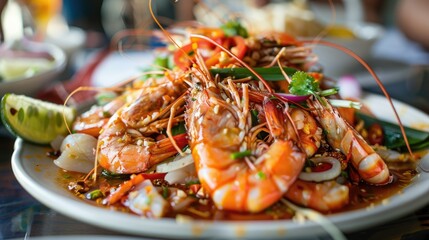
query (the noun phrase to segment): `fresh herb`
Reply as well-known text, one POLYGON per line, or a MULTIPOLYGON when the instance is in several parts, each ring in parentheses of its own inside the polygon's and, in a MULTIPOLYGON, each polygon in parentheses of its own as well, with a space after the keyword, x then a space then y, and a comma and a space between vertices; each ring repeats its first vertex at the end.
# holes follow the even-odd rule
POLYGON ((243 157, 249 156, 253 153, 249 150, 244 150, 246 151, 238 152, 231 153, 230 158, 235 160, 236 159, 245 158, 243 157))
POLYGON ((221 26, 221 28, 224 32, 226 36, 240 36, 244 38, 247 38, 249 35, 247 29, 242 26, 238 21, 228 21, 228 22, 221 26))
POLYGON ((311 95, 317 96, 317 93, 320 91, 319 84, 313 77, 306 73, 302 71, 298 71, 293 74, 293 75, 291 79, 292 80, 289 86, 289 89, 290 93, 301 96, 312 94, 311 95))

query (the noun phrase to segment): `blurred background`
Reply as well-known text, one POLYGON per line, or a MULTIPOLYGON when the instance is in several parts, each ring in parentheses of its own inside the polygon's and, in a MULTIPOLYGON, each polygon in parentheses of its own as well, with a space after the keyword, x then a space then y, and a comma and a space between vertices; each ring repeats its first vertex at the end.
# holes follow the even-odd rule
MULTIPOLYGON (((163 26, 167 27, 186 21, 196 21, 211 26, 218 26, 227 19, 239 19, 251 32, 270 31, 282 31, 301 39, 312 40, 323 39, 350 49, 372 66, 384 84, 395 87, 390 91, 396 91, 401 84, 408 88, 425 88, 423 79, 426 75, 425 69, 429 62, 429 20, 426 15, 429 8, 429 0, 295 0, 291 1, 261 0, 157 0, 152 2, 152 9, 163 26), (417 81, 410 86, 410 78, 417 81)), ((0 54, 0 89, 0 95, 7 91, 22 91, 22 85, 5 85, 9 80, 8 75, 14 77, 22 71, 28 75, 45 70, 50 67, 56 70, 48 78, 52 80, 67 80, 73 77, 79 69, 87 64, 96 51, 107 48, 115 34, 130 28, 134 31, 154 29, 158 28, 150 14, 147 0, 0 0, 1 18, 0 40, 3 41, 0 54), (35 61, 21 61, 13 66, 6 59, 5 48, 25 49, 22 39, 51 44, 63 51, 65 64, 49 65, 35 61)), ((316 44, 313 51, 319 56, 320 65, 326 75, 336 80, 348 74, 354 76, 365 89, 372 91, 378 91, 374 80, 356 60, 343 52, 329 47, 320 46, 316 44)), ((112 79, 107 76, 102 76, 105 85, 122 80, 127 77, 108 73, 112 79)), ((51 82, 45 79, 34 82, 36 86, 30 91, 24 91, 25 94, 32 94, 51 82)), ((130 55, 133 63, 128 66, 134 68, 149 62, 139 58, 135 59, 130 55)), ((125 46, 135 50, 138 42, 125 46)))
MULTIPOLYGON (((416 26, 403 20, 401 16, 410 8, 407 4, 415 4, 413 14, 408 16, 410 23, 414 15, 424 12, 424 7, 428 5, 427 1, 421 0, 402 1, 398 0, 332 0, 333 6, 326 0, 295 0, 291 1, 261 0, 244 0, 236 1, 214 0, 155 0, 152 4, 155 15, 166 26, 182 21, 196 20, 205 24, 213 26, 220 25, 222 20, 236 18, 241 19, 251 31, 272 30, 287 32, 297 37, 308 38, 324 37, 331 41, 345 46, 356 52, 365 59, 372 57, 386 58, 412 64, 428 64, 429 58, 424 48, 429 46, 428 40, 423 36, 415 35, 409 25, 416 26), (419 8, 417 2, 423 2, 419 8), (408 54, 401 54, 404 50, 408 54)), ((3 41, 11 41, 25 37, 54 43, 64 49, 68 57, 77 50, 84 48, 99 48, 107 45, 114 34, 125 29, 145 29, 156 28, 149 11, 147 0, 0 0, 2 32, 0 36, 3 41)), ((320 60, 328 62, 337 57, 341 66, 333 68, 326 66, 328 73, 338 77, 340 69, 348 70, 350 59, 344 59, 337 53, 329 60, 322 56, 320 60)), ((326 54, 326 49, 320 48, 315 51, 322 55, 326 54)), ((421 23, 420 33, 426 27, 429 23, 421 23)))

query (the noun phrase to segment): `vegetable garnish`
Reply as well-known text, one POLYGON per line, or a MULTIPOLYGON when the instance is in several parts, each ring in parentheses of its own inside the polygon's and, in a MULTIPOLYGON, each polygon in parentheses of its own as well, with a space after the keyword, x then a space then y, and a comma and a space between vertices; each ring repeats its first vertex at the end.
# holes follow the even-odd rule
POLYGON ((99 189, 95 189, 97 190, 94 190, 86 194, 85 197, 90 200, 93 200, 104 197, 104 196, 103 192, 99 189))
MULTIPOLYGON (((211 74, 214 75, 218 75, 223 78, 229 77, 233 77, 237 79, 249 77, 249 76, 253 79, 257 79, 255 75, 251 73, 249 69, 245 68, 223 68, 221 69, 210 69, 211 74)), ((257 73, 264 79, 268 81, 280 81, 285 80, 285 78, 280 68, 279 67, 275 67, 267 68, 259 67, 257 68, 253 68, 253 70, 257 73)), ((283 67, 283 71, 284 71, 289 75, 293 75, 296 71, 296 69, 287 67, 283 67)))
POLYGON ((244 151, 240 152, 235 152, 230 155, 231 159, 238 159, 248 156, 249 156, 253 153, 249 150, 244 151))
MULTIPOLYGON (((383 145, 390 149, 395 149, 399 151, 403 152, 407 151, 407 147, 399 127, 398 125, 393 123, 374 118, 360 112, 356 112, 357 117, 364 121, 366 128, 376 123, 380 124, 383 129, 384 134, 384 141, 383 145)), ((419 130, 408 127, 404 127, 405 132, 411 148, 414 151, 429 149, 429 132, 419 130)))
POLYGON ((313 77, 306 73, 302 71, 298 71, 293 74, 292 79, 290 83, 289 88, 290 93, 297 95, 303 96, 304 95, 315 95, 315 97, 320 90, 319 85, 319 84, 313 77))
MULTIPOLYGON (((307 73, 302 71, 298 71, 293 74, 290 82, 289 89, 290 93, 294 94, 298 96, 307 96, 312 95, 318 99, 322 104, 325 104, 325 100, 321 98, 327 96, 332 95, 338 93, 339 88, 333 88, 324 90, 320 90, 319 83, 314 77, 307 73)), ((346 107, 351 108, 360 109, 362 103, 347 100, 335 99, 329 99, 330 104, 337 107, 346 107)))
POLYGON ((221 26, 221 28, 224 32, 226 36, 240 36, 246 38, 248 37, 248 33, 247 29, 242 26, 238 21, 230 21, 221 26))

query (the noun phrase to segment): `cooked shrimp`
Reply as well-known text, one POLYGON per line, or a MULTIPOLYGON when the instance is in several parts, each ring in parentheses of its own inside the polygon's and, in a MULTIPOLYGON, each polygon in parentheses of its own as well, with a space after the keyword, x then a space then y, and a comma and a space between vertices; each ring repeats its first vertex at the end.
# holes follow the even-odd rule
POLYGON ((176 99, 186 91, 186 86, 179 80, 175 80, 171 81, 165 78, 153 79, 149 83, 144 86, 142 91, 135 101, 125 107, 121 114, 121 117, 128 126, 135 128, 143 127, 147 125, 162 116, 161 115, 169 112, 168 106, 176 99))
POLYGON ((115 99, 105 105, 101 106, 95 106, 78 117, 73 124, 72 128, 74 132, 80 133, 84 133, 96 137, 98 137, 103 126, 108 122, 110 117, 121 107, 125 104, 125 94, 115 98, 115 99))
POLYGON ((384 161, 364 139, 360 134, 343 119, 335 108, 333 108, 324 98, 325 102, 323 105, 318 101, 308 101, 314 109, 313 111, 322 127, 326 133, 327 140, 331 146, 339 150, 345 155, 350 157, 352 164, 357 170, 361 178, 365 181, 372 184, 385 184, 391 182, 391 176, 388 168, 384 161))
POLYGON ((94 106, 90 109, 79 116, 75 121, 72 128, 75 132, 88 134, 97 137, 100 135, 100 132, 104 125, 108 122, 110 117, 125 104, 129 104, 135 101, 140 96, 146 92, 148 88, 154 85, 154 83, 161 81, 166 81, 163 79, 160 80, 155 78, 151 78, 141 83, 133 83, 132 87, 127 87, 124 92, 106 104, 101 106, 94 106))
MULTIPOLYGON (((288 106, 287 110, 289 117, 289 121, 283 121, 277 122, 281 126, 276 127, 287 131, 288 138, 292 139, 299 144, 302 150, 306 153, 307 157, 313 156, 319 148, 321 144, 322 134, 322 130, 313 116, 307 111, 303 109, 299 108, 289 108, 288 106)), ((257 112, 261 111, 262 106, 258 106, 263 104, 264 100, 264 94, 260 92, 250 91, 249 94, 252 103, 255 103, 255 110, 257 107, 257 112)), ((260 121, 264 121, 265 116, 264 116, 257 120, 260 121)), ((257 115, 264 115, 264 111, 263 111, 257 115)), ((268 111, 272 113, 274 111, 268 111)))
MULTIPOLYGON (((109 120, 109 122, 104 128, 99 139, 99 148, 98 163, 104 168, 115 173, 125 174, 142 172, 154 165, 178 153, 177 151, 169 139, 165 138, 161 140, 157 141, 152 138, 143 136, 139 131, 131 128, 127 128, 126 124, 121 119, 117 114, 109 120)), ((184 134, 173 137, 179 147, 183 148, 187 144, 186 135, 184 134)))
POLYGON ((322 129, 318 126, 317 122, 310 113, 302 109, 296 108, 291 108, 289 113, 297 131, 300 138, 295 137, 295 132, 291 123, 288 122, 289 135, 293 138, 298 140, 299 138, 299 143, 301 147, 308 157, 313 156, 319 148, 321 143, 322 135, 322 129))
POLYGON ((306 156, 290 140, 275 136, 273 143, 260 153, 255 149, 249 149, 251 132, 250 134, 251 118, 249 112, 247 85, 243 84, 243 98, 239 97, 238 91, 230 81, 228 85, 229 93, 225 93, 211 82, 200 91, 196 90, 192 91, 188 103, 186 123, 190 140, 190 145, 198 176, 203 187, 207 190, 217 207, 221 209, 232 210, 244 212, 257 212, 266 208, 280 199, 300 173, 306 156), (233 101, 225 96, 232 96, 233 101))
MULTIPOLYGON (((175 88, 169 80, 163 80, 156 85, 147 88, 143 88, 139 97, 133 102, 125 105, 112 116, 104 127, 99 138, 99 157, 98 162, 104 168, 115 173, 138 173, 146 170, 152 166, 176 154, 177 150, 171 141, 159 134, 160 131, 167 128, 169 108, 173 102, 186 90, 182 87, 175 88), (145 132, 152 125, 156 127, 155 131, 145 132), (150 105, 150 107, 144 107, 150 105)), ((183 134, 173 137, 178 147, 182 148, 187 145, 186 134, 183 134)))
POLYGON ((285 196, 290 200, 300 205, 324 212, 332 211, 340 209, 349 203, 349 190, 348 186, 339 184, 335 180, 327 181, 320 183, 297 180, 290 187, 285 196))

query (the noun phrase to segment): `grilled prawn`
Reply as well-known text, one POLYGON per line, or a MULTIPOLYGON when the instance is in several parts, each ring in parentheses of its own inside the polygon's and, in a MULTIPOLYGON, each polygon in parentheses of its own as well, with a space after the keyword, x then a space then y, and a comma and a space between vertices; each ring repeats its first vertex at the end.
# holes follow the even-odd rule
MULTIPOLYGON (((180 82, 173 82, 165 78, 154 81, 150 87, 143 88, 136 100, 123 106, 110 118, 108 123, 104 127, 99 137, 99 147, 98 162, 104 168, 115 173, 138 173, 146 170, 150 167, 178 153, 171 141, 160 134, 160 130, 167 128, 169 109, 174 101, 184 93, 186 89, 180 82)), ((176 144, 182 148, 187 144, 186 135, 182 134, 174 137, 176 144)), ((180 121, 184 117, 177 116, 176 122, 180 121)))
POLYGON ((301 171, 306 156, 293 142, 282 135, 273 134, 273 140, 271 144, 267 145, 261 142, 260 149, 250 147, 252 142, 254 142, 251 125, 251 118, 249 111, 248 89, 245 83, 242 87, 242 99, 235 86, 231 81, 221 89, 214 82, 210 81, 200 90, 194 90, 189 98, 186 119, 191 149, 200 182, 204 188, 208 191, 217 207, 221 209, 232 210, 244 212, 258 212, 278 201, 288 189, 301 171))

